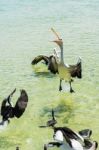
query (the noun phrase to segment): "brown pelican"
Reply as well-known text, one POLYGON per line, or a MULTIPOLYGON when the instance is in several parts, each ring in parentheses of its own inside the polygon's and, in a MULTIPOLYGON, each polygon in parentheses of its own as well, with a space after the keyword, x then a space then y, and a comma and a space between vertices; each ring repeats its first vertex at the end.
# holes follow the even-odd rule
POLYGON ((7 120, 9 124, 9 118, 11 118, 15 117, 20 118, 24 112, 27 106, 28 100, 28 96, 25 90, 21 89, 23 90, 20 90, 20 96, 17 101, 14 107, 12 106, 11 102, 11 98, 15 92, 17 90, 15 89, 7 98, 2 101, 1 107, 1 111, 2 121, 1 125, 5 125, 4 124, 7 120))
MULTIPOLYGON (((59 78, 60 76, 60 80, 59 91, 63 90, 62 89, 62 85, 60 84, 62 84, 62 80, 64 80, 68 82, 69 82, 70 86, 70 91, 71 93, 75 91, 72 89, 71 82, 73 81, 72 78, 72 77, 75 78, 73 77, 82 78, 82 69, 81 64, 81 60, 80 58, 76 65, 65 65, 64 61, 63 52, 63 41, 62 40, 58 35, 52 27, 51 29, 57 37, 57 40, 52 41, 55 42, 60 48, 61 52, 60 61, 58 61, 57 59, 59 78)), ((56 51, 56 55, 57 56, 57 53, 56 51)), ((56 59, 58 58, 56 57, 56 59)))
POLYGON ((38 63, 43 60, 46 65, 48 66, 48 71, 49 69, 51 73, 56 74, 58 72, 58 68, 55 56, 53 55, 55 54, 49 56, 49 57, 44 55, 40 55, 34 58, 32 62, 30 63, 33 65, 37 64, 38 63))

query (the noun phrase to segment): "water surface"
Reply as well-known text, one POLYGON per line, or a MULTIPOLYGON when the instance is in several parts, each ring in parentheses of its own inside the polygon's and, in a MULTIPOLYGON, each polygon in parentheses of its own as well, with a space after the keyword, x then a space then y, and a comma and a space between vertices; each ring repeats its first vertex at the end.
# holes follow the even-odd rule
MULTIPOLYGON (((72 101, 71 106, 73 103, 73 113, 70 118, 67 118, 68 122, 63 121, 61 117, 57 117, 58 123, 63 126, 64 125, 68 126, 72 128, 77 131, 86 128, 91 128, 93 131, 93 138, 99 142, 99 118, 98 120, 99 112, 99 78, 98 80, 99 72, 99 5, 99 0, 61 0, 48 0, 50 1, 42 0, 0 0, 0 86, 0 102, 4 98, 16 87, 17 91, 13 99, 14 104, 20 93, 19 92, 20 89, 26 89, 29 96, 29 102, 28 107, 22 118, 18 119, 13 119, 7 128, 0 131, 0 149, 7 150, 13 150, 18 144, 21 150, 38 150, 43 149, 43 144, 52 138, 52 130, 48 129, 39 129, 38 126, 48 119, 48 116, 44 117, 40 117, 45 107, 49 108, 59 101, 63 97, 64 101, 68 99, 72 101), (82 56, 83 68, 83 80, 77 80, 77 78, 73 84, 73 88, 77 91, 73 94, 67 92, 58 93, 59 78, 48 73, 41 74, 35 74, 31 66, 31 62, 34 57, 40 54, 48 55, 52 53, 53 49, 56 45, 55 45, 49 41, 53 40, 55 38, 49 28, 54 27, 59 33, 63 39, 64 43, 64 55, 66 63, 73 64, 77 62, 78 56, 82 56)), ((41 63, 38 67, 44 71, 46 70, 41 63)))

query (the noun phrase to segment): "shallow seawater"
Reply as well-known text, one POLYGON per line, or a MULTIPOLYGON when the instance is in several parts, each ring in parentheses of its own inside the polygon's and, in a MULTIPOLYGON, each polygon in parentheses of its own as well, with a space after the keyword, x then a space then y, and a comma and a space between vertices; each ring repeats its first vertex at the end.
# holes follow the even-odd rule
POLYGON ((17 90, 12 100, 15 105, 15 103, 20 94, 20 89, 24 89, 28 92, 29 100, 28 106, 23 116, 19 119, 16 118, 11 120, 11 122, 6 128, 2 129, 0 127, 0 150, 14 150, 16 146, 20 146, 20 150, 39 150, 43 149, 43 145, 52 139, 53 130, 49 129, 43 129, 39 128, 40 125, 44 125, 49 118, 50 118, 51 108, 55 108, 56 116, 58 123, 57 125, 66 126, 70 127, 76 131, 86 128, 92 129, 93 133, 92 138, 97 141, 99 141, 99 81, 99 14, 99 4, 98 0, 82 0, 66 0, 61 1, 59 0, 52 0, 48 1, 44 0, 13 0, 0 0, 0 86, 0 103, 7 96, 15 87, 17 90), (83 68, 83 77, 81 80, 75 79, 72 85, 76 93, 70 94, 68 91, 68 84, 64 85, 64 91, 60 93, 58 90, 59 83, 59 79, 57 75, 53 75, 47 71, 46 67, 42 63, 38 65, 34 68, 31 66, 31 62, 34 57, 40 54, 50 55, 53 51, 53 49, 56 45, 50 42, 52 40, 55 38, 53 34, 50 30, 51 26, 56 29, 63 39, 64 43, 64 52, 65 62, 69 64, 75 64, 79 56, 83 57, 82 58, 83 68), (67 106, 66 113, 62 104, 67 106))

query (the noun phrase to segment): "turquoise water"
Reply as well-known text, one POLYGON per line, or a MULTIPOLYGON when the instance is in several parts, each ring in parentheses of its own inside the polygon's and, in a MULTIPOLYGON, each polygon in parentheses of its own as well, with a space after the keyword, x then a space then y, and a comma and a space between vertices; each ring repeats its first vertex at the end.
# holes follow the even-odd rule
MULTIPOLYGON (((63 1, 57 0, 20 0, 0 0, 0 86, 0 102, 16 87, 17 91, 13 99, 14 104, 19 95, 19 89, 26 89, 29 96, 29 103, 27 109, 22 118, 18 119, 13 119, 9 125, 6 129, 0 131, 0 150, 13 150, 18 144, 21 150, 38 150, 43 149, 43 144, 51 139, 51 129, 42 130, 38 128, 39 125, 44 124, 49 117, 48 115, 43 116, 41 115, 45 107, 48 108, 54 107, 54 101, 56 106, 59 100, 64 99, 67 103, 70 99, 72 110, 72 114, 67 119, 67 123, 61 118, 64 118, 65 112, 61 115, 57 112, 57 115, 62 117, 57 117, 58 124, 62 125, 66 125, 72 128, 77 131, 86 128, 91 128, 93 131, 93 139, 99 141, 99 118, 98 120, 99 112, 99 78, 98 80, 99 72, 99 5, 99 0, 61 0, 63 1), (83 68, 83 76, 82 80, 75 79, 73 86, 76 92, 73 95, 67 92, 58 93, 59 78, 48 73, 35 73, 35 70, 31 67, 31 62, 34 57, 40 54, 48 55, 52 53, 53 49, 56 45, 55 45, 49 41, 53 40, 55 38, 53 34, 50 30, 51 26, 56 29, 63 39, 64 43, 64 55, 66 63, 73 64, 77 62, 78 56, 82 56, 83 68)), ((36 69, 45 71, 47 69, 41 64, 39 64, 36 69)))

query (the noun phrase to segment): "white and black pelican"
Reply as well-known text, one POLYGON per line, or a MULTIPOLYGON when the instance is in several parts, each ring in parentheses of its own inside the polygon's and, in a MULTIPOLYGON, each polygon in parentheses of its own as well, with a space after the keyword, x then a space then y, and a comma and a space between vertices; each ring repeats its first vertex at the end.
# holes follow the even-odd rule
POLYGON ((92 141, 90 138, 90 137, 92 134, 92 130, 88 129, 84 129, 80 131, 76 132, 71 129, 67 127, 55 127, 55 125, 57 122, 55 118, 55 116, 53 119, 54 114, 54 110, 52 110, 52 120, 46 121, 48 122, 46 123, 51 122, 51 125, 48 124, 47 126, 39 126, 42 127, 52 127, 53 131, 54 131, 53 138, 54 141, 49 142, 46 144, 44 144, 44 150, 48 150, 49 148, 56 147, 60 149, 61 150, 96 150, 98 146, 98 143, 96 141, 92 141))
MULTIPOLYGON (((73 77, 82 78, 82 70, 81 61, 81 57, 79 60, 76 65, 65 65, 64 61, 63 50, 63 41, 62 40, 58 35, 52 27, 51 29, 57 37, 57 40, 52 41, 55 42, 60 48, 61 52, 60 61, 57 61, 58 67, 58 71, 60 79, 59 91, 63 90, 62 89, 62 85, 60 84, 62 84, 62 80, 66 80, 64 81, 69 82, 70 86, 70 91, 71 93, 75 91, 72 89, 71 82, 73 81, 72 78, 72 77, 75 78, 73 77)), ((56 54, 57 56, 57 51, 56 54)), ((57 57, 56 58, 57 60, 57 57)))
MULTIPOLYGON (((65 127, 55 127, 53 128, 54 130, 54 134, 53 136, 54 142, 49 142, 49 143, 44 145, 44 150, 49 150, 47 149, 53 147, 57 147, 61 150, 96 150, 98 146, 98 143, 95 141, 93 141, 89 139, 84 139, 84 137, 80 135, 81 134, 75 132, 69 128, 65 127)), ((86 129, 85 131, 83 130, 85 133, 86 135, 86 129)), ((88 136, 87 138, 89 138, 88 136)))

